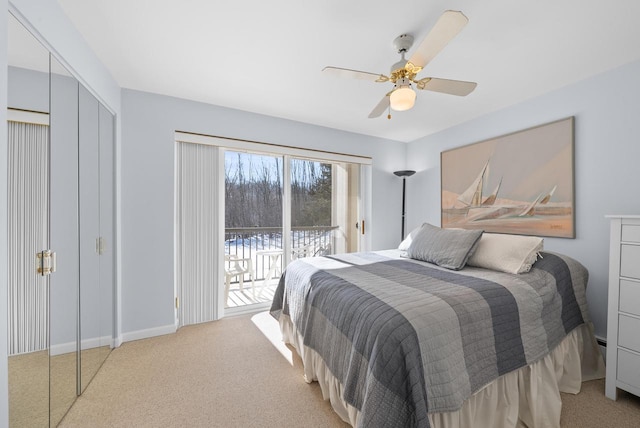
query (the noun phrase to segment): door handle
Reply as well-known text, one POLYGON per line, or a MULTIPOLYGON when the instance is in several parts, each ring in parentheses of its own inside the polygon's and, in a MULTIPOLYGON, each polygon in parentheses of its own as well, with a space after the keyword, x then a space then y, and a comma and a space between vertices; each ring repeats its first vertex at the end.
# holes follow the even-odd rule
POLYGON ((99 255, 103 255, 105 251, 106 247, 105 240, 103 237, 100 237, 96 238, 96 243, 95 252, 99 255))
POLYGON ((42 250, 36 254, 36 272, 42 276, 46 276, 51 274, 55 272, 57 267, 56 257, 56 253, 50 250, 42 250))

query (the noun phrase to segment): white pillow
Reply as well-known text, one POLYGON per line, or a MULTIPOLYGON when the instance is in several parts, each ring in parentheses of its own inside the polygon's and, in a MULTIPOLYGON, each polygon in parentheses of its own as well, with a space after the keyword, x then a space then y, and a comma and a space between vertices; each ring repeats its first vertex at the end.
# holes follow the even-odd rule
POLYGON ((480 239, 474 252, 467 262, 467 265, 495 270, 509 273, 518 274, 528 272, 537 259, 539 253, 543 248, 543 239, 538 237, 489 233, 484 233, 480 239))
POLYGON ((411 244, 411 243, 415 237, 424 225, 426 223, 423 223, 423 224, 419 226, 412 230, 400 244, 398 247, 399 250, 404 251, 408 250, 408 249, 411 244))

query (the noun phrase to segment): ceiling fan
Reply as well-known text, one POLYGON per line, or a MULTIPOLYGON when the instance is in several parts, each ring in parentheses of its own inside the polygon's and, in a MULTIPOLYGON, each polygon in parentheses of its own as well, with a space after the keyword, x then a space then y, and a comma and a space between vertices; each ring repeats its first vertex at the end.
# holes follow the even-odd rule
MULTIPOLYGON (((414 39, 412 35, 404 34, 396 38, 393 43, 402 59, 391 66, 390 76, 385 75, 329 66, 324 68, 323 72, 340 77, 352 78, 371 81, 380 83, 389 81, 394 84, 394 88, 388 92, 371 112, 368 117, 373 118, 378 117, 388 108, 398 111, 410 110, 414 105, 416 96, 413 86, 420 90, 427 90, 460 96, 466 96, 475 89, 477 83, 464 81, 427 77, 417 79, 417 75, 464 27, 468 23, 468 19, 462 12, 448 10, 443 13, 408 61, 404 58, 406 53, 412 46, 414 39)), ((388 118, 392 118, 389 113, 388 118)))

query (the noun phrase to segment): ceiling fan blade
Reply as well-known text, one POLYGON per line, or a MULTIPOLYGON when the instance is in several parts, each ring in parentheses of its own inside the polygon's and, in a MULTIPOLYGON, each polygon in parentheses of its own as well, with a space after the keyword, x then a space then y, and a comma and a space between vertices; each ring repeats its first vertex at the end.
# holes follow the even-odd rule
POLYGON ((323 69, 323 72, 337 77, 346 78, 352 78, 377 82, 384 82, 389 80, 388 77, 381 74, 378 74, 354 70, 342 68, 328 66, 323 69))
POLYGON ((389 108, 390 102, 390 94, 386 94, 381 100, 378 104, 371 112, 368 117, 369 118, 376 118, 380 116, 383 112, 389 108))
POLYGON ((419 67, 423 67, 433 59, 464 27, 468 22, 468 18, 461 12, 448 10, 442 14, 434 26, 420 44, 409 60, 412 64, 419 67))
POLYGON ((416 88, 426 90, 461 96, 465 96, 471 93, 476 88, 477 84, 476 82, 472 82, 437 78, 431 78, 427 77, 416 82, 416 88))

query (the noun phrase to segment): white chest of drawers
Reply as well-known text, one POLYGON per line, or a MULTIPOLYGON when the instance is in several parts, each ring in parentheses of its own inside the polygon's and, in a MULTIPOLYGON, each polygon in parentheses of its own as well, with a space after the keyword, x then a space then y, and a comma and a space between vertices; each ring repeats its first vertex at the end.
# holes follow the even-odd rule
POLYGON ((614 401, 617 397, 617 387, 640 397, 640 216, 606 216, 611 220, 610 243, 610 252, 607 341, 606 396, 614 401))

